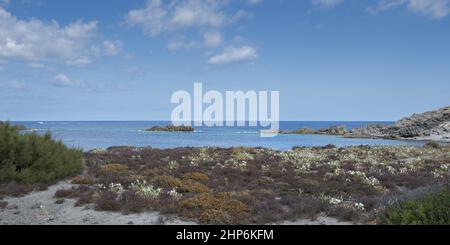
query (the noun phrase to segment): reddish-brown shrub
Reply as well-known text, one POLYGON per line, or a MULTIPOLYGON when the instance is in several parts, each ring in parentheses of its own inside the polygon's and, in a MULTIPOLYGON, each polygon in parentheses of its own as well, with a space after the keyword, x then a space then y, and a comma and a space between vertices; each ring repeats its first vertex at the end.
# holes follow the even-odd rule
POLYGON ((117 194, 113 192, 108 191, 104 191, 100 193, 99 197, 95 200, 95 205, 96 203, 95 209, 99 211, 119 211, 120 209, 120 205, 117 199, 117 194))
POLYGON ((8 202, 4 201, 0 201, 0 209, 3 209, 7 207, 8 206, 8 202))
POLYGON ((119 199, 119 203, 123 212, 130 213, 138 213, 149 209, 151 204, 150 200, 145 198, 140 195, 137 194, 133 191, 126 191, 121 194, 121 195, 119 199))

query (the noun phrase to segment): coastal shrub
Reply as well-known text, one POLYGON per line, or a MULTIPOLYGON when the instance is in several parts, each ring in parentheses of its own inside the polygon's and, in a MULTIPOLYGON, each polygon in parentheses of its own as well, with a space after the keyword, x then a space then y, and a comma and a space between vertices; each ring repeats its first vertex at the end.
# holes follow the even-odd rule
POLYGON ((4 201, 0 201, 0 209, 3 209, 7 207, 8 206, 8 202, 4 201))
POLYGON ((440 149, 441 147, 441 145, 439 143, 432 141, 427 143, 423 146, 425 147, 435 149, 440 149))
POLYGON ((240 224, 244 223, 248 212, 248 208, 245 204, 234 198, 229 193, 219 193, 215 195, 207 193, 202 193, 190 198, 186 199, 178 203, 178 212, 181 216, 189 218, 198 218, 201 223, 206 224, 240 224))
POLYGON ((9 125, 9 123, 0 123, 0 182, 8 182, 15 181, 21 183, 26 183, 30 184, 39 183, 48 183, 77 173, 81 171, 83 167, 82 160, 82 151, 77 149, 68 149, 62 142, 53 140, 50 133, 41 136, 35 133, 27 134, 20 134, 16 127, 9 125))
POLYGON ((124 173, 128 171, 128 167, 125 165, 121 164, 117 164, 113 163, 114 164, 109 164, 101 166, 101 170, 106 174, 119 174, 124 173))
POLYGON ((184 176, 185 179, 194 180, 192 181, 197 181, 208 180, 209 178, 207 174, 199 172, 193 172, 191 173, 186 173, 184 176))
POLYGON ((72 179, 71 183, 73 184, 84 185, 90 185, 94 183, 94 179, 92 177, 88 176, 77 176, 73 178, 72 179))
POLYGON ((0 197, 5 196, 20 197, 29 193, 36 190, 41 191, 45 190, 47 189, 45 185, 36 185, 20 184, 16 182, 13 181, 6 184, 1 184, 0 187, 0 197))
POLYGON ((55 198, 67 198, 73 195, 73 189, 59 189, 61 190, 57 190, 54 195, 55 198))
POLYGON ((82 206, 91 203, 93 203, 94 199, 94 191, 88 191, 86 192, 81 193, 78 195, 78 199, 75 204, 76 207, 82 206))
POLYGON ((149 199, 144 197, 141 195, 133 191, 126 191, 121 194, 119 201, 122 211, 126 213, 139 213, 144 211, 148 209, 149 208, 151 203, 149 199))
POLYGON ((154 178, 153 183, 154 183, 158 186, 160 186, 166 188, 176 188, 181 186, 182 185, 182 181, 179 179, 175 177, 164 175, 162 176, 158 176, 154 178))
POLYGON ((53 203, 60 205, 64 203, 65 201, 65 199, 58 199, 53 203))
POLYGON ((69 189, 64 188, 62 189, 57 190, 54 195, 55 198, 78 198, 85 193, 91 192, 91 187, 84 185, 83 186, 73 187, 69 189))
POLYGON ((132 183, 131 186, 131 190, 132 190, 142 197, 148 199, 153 199, 158 197, 161 193, 162 189, 160 188, 155 188, 153 185, 147 184, 146 180, 142 181, 137 180, 137 181, 132 183))
POLYGON ((194 193, 205 193, 209 191, 208 187, 195 181, 191 180, 183 180, 182 184, 179 189, 181 192, 194 193))
POLYGON ((402 202, 389 206, 386 210, 385 217, 382 217, 381 223, 393 225, 450 225, 450 189, 447 188, 442 191, 426 194, 423 196, 415 199, 400 201, 402 202))
POLYGON ((116 197, 118 197, 117 193, 109 191, 104 191, 100 193, 98 197, 95 201, 95 209, 99 211, 119 211, 120 209, 120 204, 116 197))
POLYGON ((172 215, 176 213, 177 211, 177 204, 180 200, 173 197, 173 196, 166 192, 163 192, 159 197, 156 201, 157 202, 152 203, 152 207, 156 209, 159 212, 163 214, 168 214, 172 215))
MULTIPOLYGON (((327 209, 329 205, 325 202, 319 198, 315 197, 312 195, 303 195, 299 196, 286 196, 280 201, 283 206, 291 207, 285 215, 285 219, 291 220, 295 220, 299 218, 306 218, 315 219, 319 214, 324 213, 327 209)), ((268 210, 273 209, 272 207, 268 210)), ((271 214, 272 216, 275 214, 271 214)))

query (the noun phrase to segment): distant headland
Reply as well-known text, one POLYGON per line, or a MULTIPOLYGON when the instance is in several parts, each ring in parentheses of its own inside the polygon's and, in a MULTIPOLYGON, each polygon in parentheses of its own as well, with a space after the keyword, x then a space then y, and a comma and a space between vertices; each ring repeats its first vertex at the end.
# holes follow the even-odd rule
POLYGON ((377 124, 353 129, 349 129, 344 126, 335 126, 328 128, 318 130, 310 128, 303 128, 292 131, 281 131, 282 134, 316 134, 331 135, 354 138, 377 138, 403 140, 425 140, 446 142, 450 142, 450 106, 436 110, 418 114, 414 114, 410 117, 406 117, 398 121, 393 125, 383 125, 377 124))

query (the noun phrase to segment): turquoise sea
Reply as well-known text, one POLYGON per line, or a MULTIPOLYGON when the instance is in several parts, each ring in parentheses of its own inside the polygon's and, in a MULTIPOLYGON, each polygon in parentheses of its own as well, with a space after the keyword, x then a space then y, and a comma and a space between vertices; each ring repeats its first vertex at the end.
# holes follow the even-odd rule
MULTIPOLYGON (((196 127, 195 132, 189 133, 147 132, 143 130, 155 126, 164 126, 172 124, 166 121, 103 121, 99 122, 89 121, 53 122, 49 121, 35 122, 12 122, 16 124, 21 124, 39 133, 51 132, 54 138, 61 140, 69 146, 78 147, 86 151, 96 148, 105 148, 113 146, 134 146, 138 147, 147 146, 158 148, 197 147, 211 146, 218 147, 229 147, 240 146, 263 147, 284 150, 289 150, 296 146, 323 146, 331 143, 338 146, 359 145, 363 144, 370 145, 397 145, 402 144, 421 145, 421 142, 374 139, 351 139, 332 136, 316 135, 279 135, 273 138, 260 138, 258 127, 217 127, 213 128, 203 127, 196 127)), ((327 122, 285 121, 280 123, 280 130, 292 130, 304 127, 308 127, 317 129, 330 127, 334 125, 344 125, 350 128, 359 127, 370 124, 392 124, 392 122, 327 122)))

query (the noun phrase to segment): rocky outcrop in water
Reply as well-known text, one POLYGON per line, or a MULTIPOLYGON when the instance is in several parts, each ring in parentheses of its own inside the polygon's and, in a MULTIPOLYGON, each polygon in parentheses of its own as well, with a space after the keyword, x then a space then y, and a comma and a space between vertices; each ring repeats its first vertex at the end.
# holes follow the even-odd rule
POLYGON ((318 130, 310 128, 304 127, 306 128, 301 128, 296 130, 290 131, 281 131, 278 133, 283 134, 302 134, 307 135, 318 134, 318 130))
POLYGON ((345 135, 350 131, 344 126, 335 126, 328 128, 319 130, 320 135, 321 134, 332 135, 340 136, 345 135))
POLYGON ((174 126, 170 125, 165 127, 155 126, 153 127, 145 130, 145 131, 154 132, 194 132, 194 128, 189 126, 174 126))
POLYGON ((282 131, 279 133, 284 134, 297 134, 312 135, 316 134, 321 135, 332 135, 341 136, 345 135, 350 131, 344 126, 331 126, 333 127, 320 129, 318 130, 310 128, 303 128, 292 131, 282 131))

